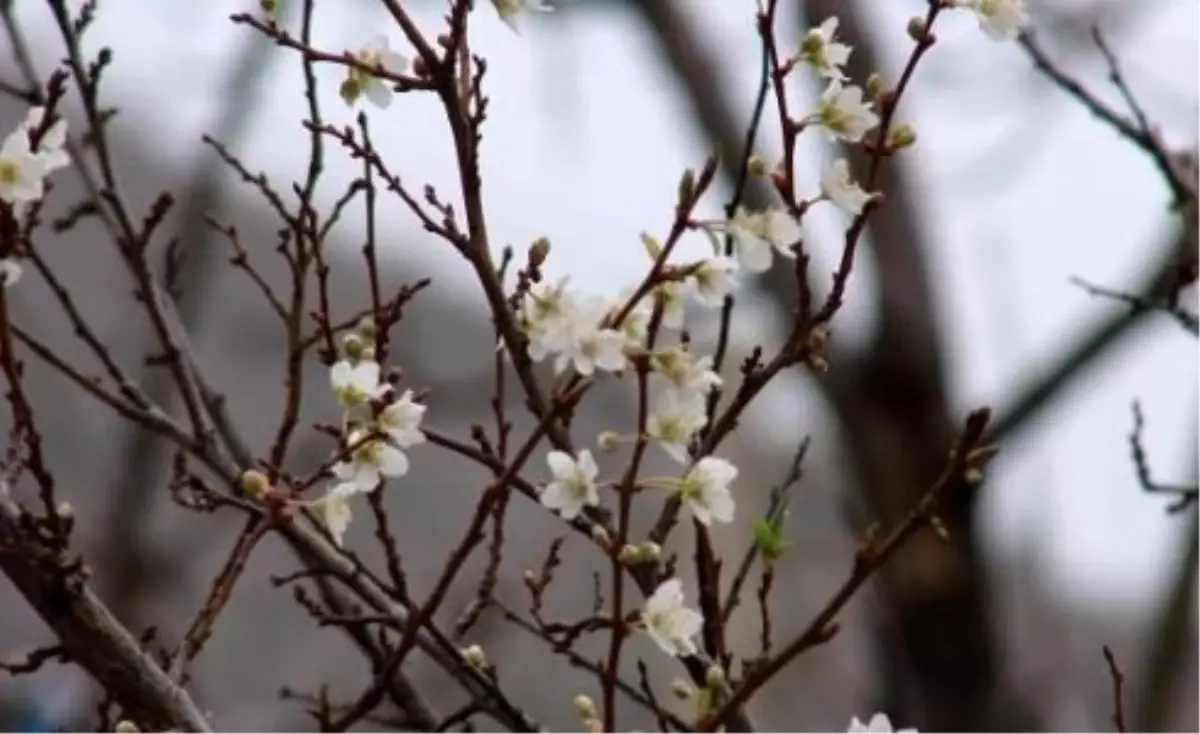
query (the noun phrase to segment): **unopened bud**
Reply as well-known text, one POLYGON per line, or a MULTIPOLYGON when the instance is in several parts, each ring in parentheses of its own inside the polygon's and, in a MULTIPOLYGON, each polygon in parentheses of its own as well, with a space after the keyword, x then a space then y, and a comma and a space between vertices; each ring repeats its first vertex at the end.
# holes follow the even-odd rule
POLYGON ((73 506, 67 501, 63 500, 58 503, 56 507, 56 514, 60 519, 69 521, 74 519, 75 512, 73 506))
POLYGON ((769 169, 766 161, 761 155, 755 154, 750 157, 747 163, 748 172, 751 176, 758 177, 766 175, 769 169))
POLYGON ((260 0, 259 4, 262 11, 274 20, 274 16, 278 8, 278 2, 275 0, 260 0))
POLYGON ((915 41, 919 43, 926 40, 928 33, 928 26, 922 18, 914 16, 909 21, 907 25, 907 31, 909 36, 915 41))
POLYGON ((597 438, 597 445, 602 452, 609 453, 615 451, 619 442, 619 436, 615 432, 609 431, 602 431, 597 438))
POLYGON ((718 665, 713 665, 708 668, 705 681, 708 688, 713 689, 723 689, 726 684, 726 674, 722 667, 718 665))
POLYGON ((476 644, 463 649, 460 653, 467 664, 472 667, 478 670, 484 670, 487 666, 487 660, 484 651, 480 646, 476 644))
POLYGON ((598 524, 594 524, 591 529, 590 533, 593 541, 595 542, 603 548, 608 549, 611 545, 611 539, 606 529, 602 526, 598 524))
POLYGON ((573 705, 576 711, 582 719, 587 720, 596 718, 597 714, 595 705, 592 699, 585 695, 578 695, 573 700, 573 705))
POLYGON ((866 81, 865 87, 869 97, 876 100, 886 89, 886 81, 880 72, 872 72, 868 77, 866 81))
POLYGON ((127 719, 124 719, 116 723, 113 731, 119 734, 135 734, 141 731, 139 727, 132 721, 127 719))
POLYGON ((353 361, 358 361, 362 359, 366 345, 362 336, 356 332, 351 332, 344 336, 342 340, 342 349, 347 358, 353 361))
POLYGON ((662 550, 660 545, 652 541, 645 541, 639 548, 640 557, 643 563, 657 562, 661 557, 662 550))
POLYGON ((917 136, 913 126, 904 124, 897 127, 890 132, 887 138, 887 147, 893 150, 899 150, 913 146, 917 140, 917 136))
POLYGON ((348 104, 353 104, 362 93, 362 89, 361 85, 356 77, 352 75, 347 77, 341 84, 339 88, 339 96, 348 104))
POLYGON ((624 545, 618 553, 618 561, 625 566, 633 566, 638 565, 641 561, 641 552, 638 547, 631 545, 624 545))
POLYGON ((240 485, 244 493, 252 498, 260 498, 266 495, 270 489, 270 483, 265 474, 256 470, 247 470, 240 476, 240 485))
POLYGON ((528 259, 529 263, 532 267, 539 268, 543 265, 550 253, 551 245, 549 238, 543 236, 536 239, 530 246, 528 252, 528 259))
POLYGON ((366 342, 373 342, 377 334, 377 326, 374 318, 370 316, 364 316, 358 323, 355 328, 355 332, 366 342))
POLYGON ((690 202, 694 196, 696 183, 696 177, 695 172, 691 169, 686 169, 679 182, 677 194, 679 203, 683 203, 690 202))

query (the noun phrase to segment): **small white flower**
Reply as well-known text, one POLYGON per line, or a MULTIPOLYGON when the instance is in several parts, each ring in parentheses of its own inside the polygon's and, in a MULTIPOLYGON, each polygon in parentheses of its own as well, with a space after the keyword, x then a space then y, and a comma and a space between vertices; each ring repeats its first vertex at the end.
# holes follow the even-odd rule
POLYGON ((696 520, 707 527, 715 520, 724 523, 732 522, 736 508, 729 486, 737 477, 738 469, 727 460, 711 456, 700 459, 681 481, 678 489, 681 498, 688 506, 696 520))
POLYGON ((693 274, 690 281, 698 301, 702 304, 709 307, 720 307, 733 288, 734 282, 733 278, 737 268, 736 262, 730 258, 720 255, 705 260, 693 274))
MULTIPOLYGON (((350 68, 346 79, 342 86, 342 96, 348 104, 353 104, 360 94, 364 94, 370 102, 380 109, 386 109, 392 104, 393 92, 389 82, 373 74, 357 68, 350 68)), ((364 66, 372 68, 377 67, 388 73, 396 75, 405 73, 409 61, 401 54, 392 50, 388 38, 383 35, 377 35, 355 54, 355 59, 364 66)))
POLYGON ((331 385, 339 404, 348 409, 364 405, 379 393, 380 385, 380 365, 372 360, 360 360, 355 363, 347 360, 340 360, 333 365, 330 373, 331 385))
POLYGON ((552 10, 553 6, 545 0, 492 0, 494 6, 502 21, 515 33, 519 35, 520 31, 519 24, 522 15, 533 12, 547 12, 552 10))
POLYGON ((26 129, 22 125, 6 137, 0 149, 0 200, 16 205, 38 200, 44 195, 44 178, 47 172, 44 159, 35 154, 31 149, 26 129))
POLYGON ((365 439, 369 434, 363 431, 353 431, 348 437, 348 445, 357 447, 352 450, 349 461, 338 462, 332 469, 336 477, 341 481, 355 484, 364 491, 371 491, 386 478, 402 476, 407 473, 409 466, 408 459, 402 451, 385 440, 377 438, 365 439))
POLYGON ((680 463, 686 463, 688 445, 694 433, 705 425, 707 418, 703 402, 696 400, 682 400, 676 391, 665 391, 657 397, 654 408, 648 417, 646 431, 648 435, 658 441, 666 453, 680 463))
POLYGON ((845 81, 846 77, 841 68, 848 62, 852 49, 849 45, 837 42, 835 38, 838 22, 838 17, 829 17, 820 26, 810 29, 803 40, 797 58, 811 66, 820 76, 837 81, 845 81))
POLYGON ((852 216, 860 215, 866 203, 872 198, 870 194, 864 191, 852 177, 848 162, 843 159, 836 159, 826 170, 821 177, 820 184, 822 195, 841 209, 852 216))
POLYGON ((23 267, 16 258, 12 257, 0 258, 0 286, 7 287, 14 285, 19 280, 23 273, 23 267))
POLYGON ((602 298, 597 297, 589 299, 579 306, 572 315, 568 328, 569 339, 563 350, 558 356, 555 366, 556 372, 563 372, 569 364, 581 375, 590 376, 597 370, 613 372, 623 370, 628 365, 625 353, 626 336, 622 332, 609 328, 602 328, 598 326, 607 314, 608 306, 602 298))
POLYGON ((574 299, 566 290, 567 278, 554 283, 541 282, 533 285, 526 294, 522 302, 519 317, 522 331, 529 340, 528 354, 532 360, 539 361, 565 348, 569 340, 572 317, 576 309, 574 299))
POLYGON ((702 630, 703 618, 699 613, 685 606, 681 580, 673 578, 661 583, 647 600, 641 613, 641 619, 648 636, 668 654, 674 656, 688 656, 696 653, 696 647, 692 639, 702 630))
POLYGON ((657 349, 651 358, 651 365, 655 373, 668 380, 677 400, 681 402, 696 401, 703 403, 711 389, 722 384, 721 378, 711 369, 713 360, 711 356, 706 355, 698 359, 680 345, 657 349))
POLYGON ((886 714, 876 713, 865 726, 856 716, 852 718, 847 732, 854 734, 906 734, 915 734, 919 730, 912 728, 894 730, 889 718, 886 714))
POLYGON ((347 482, 338 484, 327 491, 326 495, 314 503, 313 507, 317 512, 326 526, 335 543, 340 547, 342 545, 345 532, 352 518, 352 513, 349 502, 352 497, 363 493, 363 489, 359 485, 347 482))
POLYGON ((399 398, 380 411, 378 418, 379 427, 385 431, 390 439, 402 449, 425 442, 425 437, 420 427, 427 406, 414 402, 411 390, 406 390, 399 398))
POLYGON ((795 258, 791 248, 800 238, 800 228, 795 219, 781 208, 751 213, 740 206, 724 228, 733 236, 740 267, 752 272, 763 272, 771 267, 774 251, 787 258, 795 258))
POLYGON ((818 122, 837 137, 850 142, 859 142, 866 133, 878 124, 879 118, 872 109, 870 102, 863 99, 863 90, 856 86, 845 86, 839 81, 833 80, 822 95, 816 116, 818 122))
POLYGON ((578 454, 578 459, 573 458, 565 452, 555 450, 548 453, 547 461, 554 478, 543 490, 540 497, 541 503, 549 509, 556 511, 566 520, 571 520, 578 516, 585 506, 594 506, 599 504, 599 498, 595 480, 598 473, 598 468, 589 450, 583 449, 578 454))
POLYGON ((1014 39, 1029 23, 1030 19, 1026 0, 969 0, 968 6, 977 14, 981 30, 993 41, 1005 41, 1014 39))

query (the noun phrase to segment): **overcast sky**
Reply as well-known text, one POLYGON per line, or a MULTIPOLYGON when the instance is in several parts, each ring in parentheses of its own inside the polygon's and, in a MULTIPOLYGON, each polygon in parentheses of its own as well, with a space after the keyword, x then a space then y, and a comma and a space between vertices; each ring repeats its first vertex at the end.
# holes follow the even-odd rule
MULTIPOLYGON (((987 42, 968 16, 945 23, 903 114, 919 131, 924 207, 936 221, 933 263, 957 406, 1004 405, 1024 376, 1049 362, 1066 338, 1111 309, 1068 283, 1071 275, 1120 288, 1140 275, 1160 237, 1166 193, 1149 162, 1055 92, 1027 101, 1031 68, 1015 46, 987 42), (920 96, 925 85, 941 91, 920 96)), ((532 23, 517 38, 482 4, 474 35, 476 49, 489 58, 490 113, 483 158, 488 210, 495 241, 522 245, 543 234, 555 241, 554 268, 587 275, 589 288, 608 292, 630 282, 646 267, 637 232, 663 230, 671 213, 679 172, 703 159, 707 145, 682 120, 687 111, 634 18, 609 10, 532 23)), ((1076 597, 1142 605, 1156 598, 1183 521, 1164 517, 1162 502, 1139 494, 1126 448, 1132 399, 1141 400, 1149 420, 1148 444, 1156 471, 1165 478, 1190 479, 1196 433, 1197 343, 1164 318, 1100 362, 1000 461, 983 508, 991 541, 1003 552, 1032 551, 1051 581, 1076 597)), ((165 158, 184 163, 199 150, 199 134, 212 129, 226 72, 246 31, 227 22, 228 13, 256 7, 256 2, 168 3, 114 0, 103 3, 92 46, 111 42, 117 51, 105 92, 124 110, 118 124, 134 125, 165 158)), ((1195 139, 1197 4, 1188 0, 1159 0, 1153 19, 1134 29, 1119 46, 1130 80, 1173 142, 1195 139)), ((435 103, 406 96, 385 113, 372 113, 376 138, 395 168, 448 194, 455 189, 450 145, 435 103)), ((295 176, 303 164, 302 107, 294 55, 280 55, 258 98, 260 115, 238 151, 273 177, 295 176)), ((751 104, 758 65, 750 0, 689 0, 745 112, 751 104)), ((346 3, 320 17, 318 44, 334 51, 357 47, 382 27, 384 18, 371 3, 346 3)), ((906 52, 905 17, 922 3, 877 3, 878 30, 889 62, 906 52)), ((839 322, 839 333, 864 333, 872 294, 858 287, 839 322)), ((337 100, 338 72, 324 73, 326 108, 335 122, 351 122, 353 113, 337 100)), ((809 429, 795 405, 780 400, 776 420, 798 433, 809 429)), ((466 277, 453 257, 414 249, 412 256, 466 277)), ((27 22, 41 50, 59 56, 50 27, 27 22)), ((343 182, 359 172, 345 157, 331 155, 330 178, 343 182)), ((1100 92, 1106 90, 1098 66, 1082 61, 1075 66, 1100 92)), ((395 208, 382 214, 384 227, 417 229, 395 208)), ((841 222, 828 217, 813 223, 818 236, 841 222)), ((803 156, 815 161, 821 150, 808 144, 803 156)), ((815 187, 815 164, 801 179, 815 187)), ((433 23, 441 3, 429 3, 433 23)))

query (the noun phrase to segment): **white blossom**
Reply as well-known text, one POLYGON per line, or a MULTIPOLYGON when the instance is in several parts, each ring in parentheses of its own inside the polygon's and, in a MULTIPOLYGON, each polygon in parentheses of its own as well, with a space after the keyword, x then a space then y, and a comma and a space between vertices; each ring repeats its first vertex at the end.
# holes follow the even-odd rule
POLYGON ((852 718, 847 732, 853 734, 894 734, 916 734, 917 729, 913 728, 894 730, 889 718, 886 714, 876 713, 870 720, 868 724, 863 724, 856 716, 852 718))
POLYGON ((811 66, 817 74, 830 80, 845 81, 846 77, 841 68, 848 62, 852 49, 849 45, 836 41, 835 36, 839 21, 837 17, 829 17, 817 27, 810 29, 803 40, 797 58, 811 66))
POLYGON ((558 356, 555 366, 556 372, 563 372, 569 364, 581 375, 590 376, 597 370, 614 372, 622 370, 628 365, 625 351, 626 337, 621 331, 599 326, 608 313, 608 307, 603 298, 596 297, 587 300, 576 308, 567 327, 568 339, 564 349, 558 356))
MULTIPOLYGON (((370 102, 380 109, 386 109, 392 104, 393 94, 390 82, 376 75, 358 68, 350 68, 346 80, 342 86, 342 97, 351 105, 360 94, 364 94, 370 102)), ((401 54, 391 49, 389 39, 383 35, 376 35, 354 55, 360 65, 370 68, 378 68, 388 73, 397 75, 405 72, 408 66, 408 60, 401 54)))
POLYGON ((850 142, 859 142, 866 133, 878 124, 879 118, 872 109, 870 102, 864 100, 862 88, 855 86, 843 86, 842 82, 834 79, 828 86, 821 98, 816 116, 818 122, 837 137, 850 142))
POLYGON ((684 348, 676 345, 657 349, 650 359, 654 373, 666 379, 678 402, 696 401, 702 405, 711 389, 721 385, 721 379, 712 369, 713 358, 708 355, 696 358, 684 348))
POLYGON ((773 209, 762 212, 750 212, 739 206, 733 217, 723 226, 733 238, 740 267, 752 272, 763 272, 771 267, 774 251, 787 258, 795 257, 790 247, 800 240, 800 228, 795 219, 785 210, 773 209))
POLYGON ((674 656, 688 656, 696 653, 696 647, 692 639, 700 632, 704 618, 697 612, 685 606, 681 580, 673 578, 661 583, 647 600, 641 612, 641 619, 648 636, 668 654, 674 656))
POLYGON ((730 258, 720 255, 704 260, 691 276, 690 283, 698 301, 702 304, 709 307, 717 307, 721 306, 735 284, 733 279, 737 269, 737 263, 730 258))
POLYGON ((691 511, 696 520, 707 527, 715 520, 724 523, 732 522, 736 508, 729 486, 738 476, 738 470, 731 462, 718 457, 708 456, 699 460, 681 481, 678 490, 681 498, 691 511))
POLYGON ((646 431, 648 435, 658 441, 665 452, 679 463, 686 463, 688 445, 694 433, 705 425, 707 418, 703 402, 695 400, 680 400, 680 396, 674 391, 665 391, 657 396, 653 409, 648 417, 646 431))
POLYGON ((981 30, 993 41, 1005 41, 1014 39, 1029 23, 1030 19, 1026 0, 967 0, 967 4, 977 15, 981 30))
POLYGON ((837 159, 826 169, 821 178, 820 183, 821 191, 823 196, 845 212, 853 216, 860 215, 866 203, 872 198, 870 194, 863 190, 853 178, 847 161, 843 159, 837 159))
POLYGON ((532 285, 522 301, 519 317, 522 331, 529 340, 529 357, 535 361, 540 361, 564 348, 569 340, 572 316, 576 309, 574 300, 566 289, 567 278, 553 283, 543 282, 532 285))
POLYGON ((406 390, 400 397, 381 410, 377 420, 379 426, 397 446, 403 449, 425 442, 425 437, 420 426, 427 407, 413 401, 412 390, 406 390))
POLYGON ((364 405, 379 394, 380 386, 380 365, 373 360, 359 360, 355 362, 343 359, 334 364, 330 372, 331 385, 339 404, 348 409, 364 405))
POLYGON ((7 287, 14 285, 19 280, 23 273, 23 268, 19 261, 13 257, 0 258, 0 286, 7 287))
POLYGON ((372 490, 386 478, 403 476, 408 471, 409 463, 405 453, 385 439, 377 438, 367 438, 370 434, 365 431, 357 430, 351 432, 347 439, 348 443, 352 448, 349 461, 337 462, 331 470, 340 481, 356 484, 364 491, 372 490))
POLYGON ((553 5, 545 0, 491 0, 501 20, 515 33, 520 34, 520 20, 523 15, 533 12, 547 12, 553 9, 553 5))
POLYGON ((547 455, 547 462, 554 478, 543 490, 540 497, 541 503, 549 509, 556 511, 566 520, 571 520, 578 516, 585 506, 594 506, 600 503, 595 480, 598 473, 598 468, 589 450, 583 448, 575 459, 565 452, 554 450, 547 455))
POLYGON ((335 485, 319 500, 312 505, 322 519, 334 541, 339 547, 342 545, 345 532, 352 518, 350 499, 355 496, 364 492, 362 487, 352 482, 344 482, 335 485))
POLYGON ((38 200, 44 195, 44 178, 47 172, 45 159, 40 157, 31 150, 27 130, 22 125, 7 136, 0 148, 0 199, 10 204, 18 205, 38 200))

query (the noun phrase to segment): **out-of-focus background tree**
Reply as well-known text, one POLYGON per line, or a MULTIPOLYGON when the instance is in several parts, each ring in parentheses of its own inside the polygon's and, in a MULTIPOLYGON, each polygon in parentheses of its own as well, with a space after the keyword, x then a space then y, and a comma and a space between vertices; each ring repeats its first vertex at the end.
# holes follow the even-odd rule
MULTIPOLYGON (((1169 192, 1149 160, 1040 75, 1018 44, 989 44, 966 15, 947 22, 900 115, 918 130, 919 145, 892 165, 844 311, 835 322, 828 376, 786 375, 759 400, 733 445, 751 497, 737 525, 716 535, 722 551, 737 553, 803 437, 813 437, 802 478, 793 489, 789 534, 796 542, 779 571, 778 635, 797 629, 825 599, 846 569, 857 531, 903 514, 936 473, 963 412, 980 403, 995 407, 1001 455, 984 485, 949 508, 950 544, 919 537, 853 606, 837 641, 802 659, 759 696, 750 710, 761 728, 843 728, 851 715, 886 709, 897 723, 941 730, 1105 728, 1110 710, 1110 685, 1100 646, 1110 644, 1128 677, 1131 723, 1138 729, 1190 730, 1196 726, 1196 508, 1168 517, 1164 500, 1140 490, 1128 444, 1135 398, 1148 418, 1145 440, 1156 474, 1196 482, 1196 342, 1169 317, 1089 296, 1071 277, 1139 294, 1159 286, 1182 255, 1196 250, 1195 212, 1172 213, 1169 192)), ((522 247, 541 234, 555 243, 549 268, 600 292, 630 283, 645 263, 636 233, 667 224, 680 171, 716 148, 727 162, 739 159, 761 69, 751 0, 563 0, 515 36, 484 8, 475 24, 475 49, 488 58, 491 108, 482 161, 488 214, 499 243, 522 247)), ((106 0, 87 45, 116 51, 103 91, 120 112, 112 130, 126 196, 143 207, 164 187, 180 197, 173 221, 184 262, 180 306, 204 360, 252 439, 264 440, 277 414, 282 347, 269 319, 204 222, 205 214, 235 225, 266 256, 272 240, 270 217, 198 139, 207 132, 275 179, 292 180, 305 162, 297 59, 227 20, 244 2, 178 3, 106 0)), ((127 624, 173 636, 200 598, 236 531, 235 522, 184 513, 165 497, 166 452, 50 375, 34 370, 31 383, 102 594, 127 624)), ((278 690, 360 680, 367 672, 344 641, 314 625, 268 577, 291 569, 281 545, 258 555, 197 670, 197 696, 222 729, 277 729, 309 725, 278 690)), ((1196 146, 1198 11, 1190 0, 1032 2, 1036 38, 1058 65, 1118 106, 1089 29, 1100 28, 1165 141, 1183 153, 1196 146)), ((429 387, 432 424, 461 432, 488 407, 491 336, 478 293, 454 255, 438 249, 397 209, 381 212, 391 286, 432 275, 435 285, 398 329, 396 360, 413 382, 429 387)), ((428 447, 399 491, 388 493, 417 589, 440 566, 446 541, 463 524, 479 477, 428 447)), ((905 23, 924 3, 812 0, 784 4, 792 46, 805 28, 835 13, 855 50, 849 72, 860 82, 873 70, 894 79, 906 48, 905 23)), ((80 228, 51 247, 53 257, 126 364, 138 364, 148 346, 112 255, 80 228)), ((569 702, 588 677, 568 671, 540 644, 497 618, 478 633, 507 686, 551 727, 574 726, 569 702)), ((454 191, 450 139, 429 102, 403 97, 387 114, 370 113, 377 144, 403 175, 454 191)), ((66 670, 0 684, 0 705, 10 726, 80 726, 91 709, 88 686, 66 670)), ((382 10, 365 1, 319 4, 316 45, 335 50, 356 48, 387 22, 382 10)), ((519 571, 538 562, 555 525, 534 508, 513 514, 502 596, 520 597, 519 571)), ((792 301, 786 281, 767 278, 741 308, 740 352, 774 335, 792 301)), ((346 310, 358 304, 362 222, 341 224, 344 256, 334 267, 335 300, 346 310)), ((63 53, 39 3, 9 4, 43 72, 63 53)), ((805 221, 820 292, 839 251, 840 215, 817 212, 805 221)), ((24 649, 46 632, 1 584, 0 651, 24 649)), ((802 145, 799 176, 810 186, 833 151, 814 136, 802 145)), ((47 294, 23 287, 10 297, 19 316, 39 320, 47 294)), ((351 121, 327 70, 323 103, 331 121, 351 121)), ((616 399, 580 424, 596 430, 616 422, 626 405, 616 399)), ((330 150, 329 178, 340 185, 357 174, 356 164, 330 150)), ((38 321, 64 351, 73 349, 66 325, 49 316, 38 321)), ((9 129, 25 112, 9 98, 0 103, 0 128, 9 129)), ((733 641, 754 644, 754 618, 735 623, 733 641)), ((306 408, 310 423, 333 414, 323 395, 306 408)), ((772 161, 780 141, 767 125, 758 147, 772 161)), ((414 4, 431 28, 443 8, 433 0, 414 4)), ((0 44, 0 77, 14 69, 7 37, 0 44)), ((325 457, 315 437, 300 462, 312 467, 325 457)), ((813 100, 820 89, 798 77, 793 94, 813 100)), ((55 192, 59 208, 73 200, 66 182, 55 192)))

